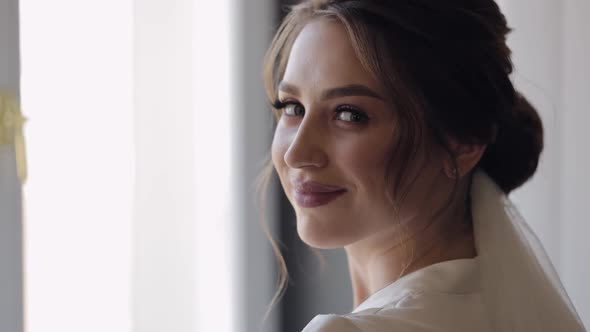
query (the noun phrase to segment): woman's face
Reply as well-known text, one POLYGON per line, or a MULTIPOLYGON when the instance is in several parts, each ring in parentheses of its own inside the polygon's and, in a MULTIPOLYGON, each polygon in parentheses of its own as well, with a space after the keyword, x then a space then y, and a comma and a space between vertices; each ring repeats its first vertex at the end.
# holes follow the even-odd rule
POLYGON ((330 248, 343 247, 391 228, 394 223, 394 211, 385 194, 388 187, 384 180, 388 158, 394 137, 395 121, 394 113, 382 87, 363 67, 355 55, 345 28, 340 24, 326 20, 319 20, 308 23, 298 36, 292 48, 284 76, 279 86, 278 99, 285 106, 278 110, 279 118, 272 145, 272 160, 286 194, 296 213, 298 234, 308 245, 319 248, 330 248))

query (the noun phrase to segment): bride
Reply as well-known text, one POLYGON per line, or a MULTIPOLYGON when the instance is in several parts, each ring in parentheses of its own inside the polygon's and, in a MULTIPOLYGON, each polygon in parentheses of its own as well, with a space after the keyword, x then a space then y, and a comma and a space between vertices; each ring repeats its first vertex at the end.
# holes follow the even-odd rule
POLYGON ((494 0, 372 0, 309 0, 294 6, 279 28, 265 59, 265 83, 277 121, 272 147, 272 165, 296 214, 298 234, 305 243, 316 248, 344 248, 348 259, 355 309, 347 315, 324 314, 314 317, 303 332, 470 331, 585 331, 539 241, 505 196, 528 180, 535 172, 543 145, 543 132, 540 117, 528 101, 514 89, 509 77, 513 69, 505 39, 510 29, 494 0))

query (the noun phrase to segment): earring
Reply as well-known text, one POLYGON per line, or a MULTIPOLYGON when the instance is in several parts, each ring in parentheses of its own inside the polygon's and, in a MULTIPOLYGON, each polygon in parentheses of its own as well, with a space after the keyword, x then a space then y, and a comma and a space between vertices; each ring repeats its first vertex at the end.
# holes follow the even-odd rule
POLYGON ((448 178, 452 179, 456 179, 458 176, 458 172, 459 174, 457 167, 453 166, 452 169, 450 169, 447 167, 445 167, 445 173, 446 173, 448 178))

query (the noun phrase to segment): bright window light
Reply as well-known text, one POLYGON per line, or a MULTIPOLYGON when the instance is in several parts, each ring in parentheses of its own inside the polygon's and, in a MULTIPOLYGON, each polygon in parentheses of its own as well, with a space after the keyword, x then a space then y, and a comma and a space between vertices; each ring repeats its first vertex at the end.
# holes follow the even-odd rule
POLYGON ((224 332, 237 331, 235 306, 238 302, 235 286, 236 262, 234 262, 235 250, 238 238, 235 233, 236 227, 231 224, 235 221, 233 192, 231 185, 236 182, 232 179, 235 163, 232 142, 235 142, 233 135, 233 118, 230 111, 235 108, 231 102, 236 99, 231 84, 236 81, 235 72, 232 68, 232 35, 234 31, 231 0, 196 0, 194 7, 194 40, 193 44, 195 85, 194 89, 195 103, 195 145, 197 169, 196 180, 197 195, 196 202, 197 225, 196 229, 197 257, 198 262, 196 295, 198 312, 197 331, 213 331, 224 332))
POLYGON ((76 1, 72 0, 20 0, 22 84, 21 88, 23 112, 29 120, 24 128, 28 147, 29 178, 24 188, 25 220, 25 298, 26 332, 58 331, 63 332, 131 332, 130 300, 131 238, 134 175, 132 62, 133 50, 132 29, 133 25, 133 0, 76 1))
MULTIPOLYGON (((194 235, 174 234, 174 227, 157 243, 144 243, 134 246, 132 239, 151 230, 139 212, 159 211, 138 204, 138 198, 167 193, 137 192, 151 185, 150 178, 142 178, 142 187, 136 184, 136 139, 141 138, 142 149, 158 135, 137 135, 138 120, 152 113, 138 115, 142 110, 135 102, 148 99, 135 95, 150 90, 133 79, 167 72, 166 62, 157 68, 138 67, 137 59, 154 60, 151 56, 171 51, 156 44, 157 53, 133 54, 144 49, 134 38, 134 34, 144 35, 151 22, 134 23, 138 3, 130 0, 109 0, 98 2, 21 0, 22 102, 24 113, 29 119, 25 128, 28 146, 29 178, 25 188, 25 275, 26 324, 28 332, 71 331, 127 332, 166 323, 175 317, 148 316, 151 309, 163 304, 155 300, 159 297, 168 298, 171 284, 150 282, 163 275, 175 280, 172 271, 162 272, 166 266, 151 266, 160 261, 148 260, 139 265, 135 258, 167 253, 174 248, 187 248, 177 262, 194 262, 178 280, 183 280, 182 290, 194 294, 183 310, 193 311, 196 322, 196 331, 234 332, 236 328, 235 250, 237 237, 232 226, 235 216, 235 200, 231 191, 235 166, 233 157, 232 76, 232 14, 230 0, 218 1, 190 0, 193 9, 187 47, 194 61, 185 69, 193 74, 179 89, 192 89, 193 107, 185 108, 195 116, 192 131, 177 135, 192 141, 195 164, 194 171, 168 164, 172 172, 182 169, 187 179, 195 179, 196 196, 188 195, 194 202, 194 235), (134 280, 143 280, 158 289, 140 287, 134 280), (169 243, 168 239, 186 241, 181 245, 169 243), (189 272, 194 269, 197 278, 191 281, 189 272), (138 279, 138 272, 152 272, 138 279)), ((182 330, 192 331, 192 319, 177 324, 182 330)), ((143 171, 161 169, 150 163, 141 167, 143 171)), ((158 8, 156 3, 142 2, 142 8, 158 8)), ((177 225, 187 219, 189 215, 176 219, 177 225)), ((183 106, 171 100, 167 107, 183 106)), ((141 158, 157 158, 155 153, 141 158)), ((165 210, 173 215, 182 211, 165 210)))

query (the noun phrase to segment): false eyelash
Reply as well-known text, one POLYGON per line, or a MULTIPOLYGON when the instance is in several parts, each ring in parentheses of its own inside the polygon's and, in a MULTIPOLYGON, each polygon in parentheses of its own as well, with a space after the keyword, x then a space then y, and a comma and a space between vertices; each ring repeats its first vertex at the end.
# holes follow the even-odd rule
POLYGON ((275 109, 280 109, 286 106, 283 102, 278 99, 274 99, 276 100, 272 102, 269 101, 270 106, 275 109))
POLYGON ((363 123, 369 121, 370 117, 363 111, 354 106, 348 105, 342 105, 337 107, 335 112, 338 113, 344 112, 346 111, 354 113, 361 116, 362 120, 358 123, 363 123))
POLYGON ((348 110, 349 111, 362 112, 361 110, 354 106, 353 106, 346 104, 342 104, 344 105, 340 105, 335 109, 344 111, 348 110))
POLYGON ((278 110, 281 109, 285 108, 286 106, 291 104, 295 104, 295 102, 291 101, 282 101, 278 99, 275 100, 275 101, 271 103, 271 107, 278 110))

